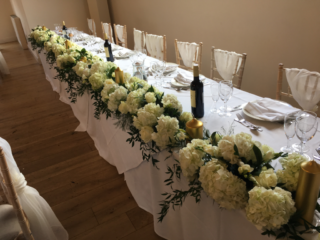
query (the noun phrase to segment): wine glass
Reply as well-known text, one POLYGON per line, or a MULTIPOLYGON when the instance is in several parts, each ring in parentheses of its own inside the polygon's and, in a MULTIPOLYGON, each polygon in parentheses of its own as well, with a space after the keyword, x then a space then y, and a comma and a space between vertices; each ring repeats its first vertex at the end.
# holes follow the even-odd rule
POLYGON ((218 113, 221 111, 217 109, 216 104, 219 99, 219 84, 217 82, 213 81, 210 85, 211 91, 212 99, 214 103, 213 102, 213 106, 210 111, 212 113, 218 113))
POLYGON ((220 116, 231 116, 231 113, 227 111, 227 102, 230 98, 232 94, 233 90, 233 86, 232 81, 230 84, 230 81, 220 81, 219 84, 219 95, 221 99, 224 103, 224 108, 223 106, 222 112, 219 113, 220 116))
POLYGON ((295 128, 297 137, 301 140, 299 154, 304 156, 310 159, 310 157, 306 154, 304 154, 303 149, 307 141, 311 140, 317 132, 318 124, 317 118, 317 114, 311 111, 300 111, 296 119, 296 126, 295 128))
POLYGON ((284 131, 286 135, 287 139, 287 146, 284 146, 280 148, 281 152, 290 153, 294 152, 293 151, 293 149, 290 143, 290 140, 295 136, 295 132, 296 118, 297 117, 296 113, 290 113, 285 116, 284 123, 284 131))
POLYGON ((157 86, 157 79, 156 79, 158 75, 158 69, 160 66, 159 67, 159 62, 157 61, 153 61, 152 63, 151 61, 150 69, 153 75, 155 80, 155 84, 153 85, 157 86))
POLYGON ((162 80, 163 74, 166 68, 166 62, 164 61, 160 61, 159 64, 158 72, 159 74, 159 80, 160 78, 158 85, 158 86, 162 86, 162 80))

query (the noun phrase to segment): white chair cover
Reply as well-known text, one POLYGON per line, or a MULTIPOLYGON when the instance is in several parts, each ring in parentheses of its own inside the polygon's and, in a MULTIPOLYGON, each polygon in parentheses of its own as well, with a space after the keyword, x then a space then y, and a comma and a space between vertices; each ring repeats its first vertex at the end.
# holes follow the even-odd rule
POLYGON ((29 221, 31 230, 35 239, 36 240, 68 240, 68 233, 63 227, 46 201, 39 194, 37 190, 33 188, 28 186, 24 176, 20 171, 13 157, 11 147, 7 141, 0 137, 0 146, 2 147, 8 166, 9 170, 13 183, 15 189, 22 207, 29 221))
POLYGON ((150 34, 146 34, 146 44, 147 50, 151 56, 160 60, 164 60, 163 57, 163 50, 164 52, 163 45, 163 36, 161 36, 150 34))
POLYGON ((320 100, 320 74, 317 72, 311 72, 305 69, 297 69, 295 68, 291 69, 285 68, 286 76, 289 85, 292 93, 293 97, 304 110, 314 110, 317 106, 320 100))
POLYGON ((215 49, 214 51, 214 55, 217 69, 221 77, 225 80, 231 80, 233 79, 233 75, 237 73, 241 65, 242 61, 242 55, 234 52, 225 51, 220 49, 215 49))
POLYGON ((1 52, 0 53, 0 72, 2 72, 4 74, 10 74, 10 72, 6 62, 1 52))
POLYGON ((93 35, 96 35, 96 27, 95 23, 93 19, 88 19, 88 25, 89 29, 93 35), (93 21, 93 25, 94 29, 92 29, 92 23, 93 21))
POLYGON ((109 25, 111 24, 107 23, 103 23, 102 25, 103 25, 104 32, 105 32, 110 40, 111 38, 113 43, 114 43, 113 33, 112 26, 111 29, 111 36, 109 36, 109 25))
POLYGON ((142 51, 145 47, 146 41, 144 33, 141 31, 134 29, 134 50, 138 51, 142 51))
POLYGON ((119 25, 115 25, 116 31, 118 38, 123 44, 124 45, 125 40, 123 35, 124 27, 124 26, 119 25))
POLYGON ((195 43, 181 42, 177 42, 178 49, 181 57, 185 66, 190 67, 188 68, 193 68, 193 61, 196 60, 195 57, 198 50, 199 45, 195 43))

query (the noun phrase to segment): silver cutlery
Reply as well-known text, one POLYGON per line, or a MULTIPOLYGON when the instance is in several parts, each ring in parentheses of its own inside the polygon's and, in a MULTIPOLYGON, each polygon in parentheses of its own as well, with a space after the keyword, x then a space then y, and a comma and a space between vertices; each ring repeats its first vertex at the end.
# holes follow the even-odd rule
POLYGON ((255 125, 247 121, 238 113, 236 114, 239 122, 248 127, 252 130, 256 130, 260 132, 264 131, 263 130, 262 128, 255 125))
POLYGON ((242 109, 246 103, 239 105, 232 108, 230 111, 231 112, 237 111, 242 109))

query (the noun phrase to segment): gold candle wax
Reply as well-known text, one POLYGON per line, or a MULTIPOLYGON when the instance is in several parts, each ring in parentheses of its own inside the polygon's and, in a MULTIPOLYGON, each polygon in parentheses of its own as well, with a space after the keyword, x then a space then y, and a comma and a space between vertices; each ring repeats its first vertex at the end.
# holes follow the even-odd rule
POLYGON ((187 122, 186 125, 186 131, 189 136, 193 139, 202 139, 203 137, 203 123, 195 118, 193 118, 193 119, 187 122))
MULTIPOLYGON (((119 67, 115 70, 115 82, 119 84, 121 83, 121 71, 123 73, 119 67)), ((123 75, 122 73, 122 77, 123 79, 123 75)))
POLYGON ((45 32, 47 29, 45 26, 42 26, 42 28, 45 32))
POLYGON ((66 49, 69 49, 71 46, 72 45, 70 41, 68 40, 66 40, 65 43, 66 49))
MULTIPOLYGON (((307 161, 302 163, 300 169, 298 183, 295 200, 296 204, 297 211, 301 212, 303 218, 307 221, 311 223, 313 222, 313 219, 317 200, 320 188, 320 165, 313 161, 307 161)), ((300 223, 303 223, 302 219, 300 223)))

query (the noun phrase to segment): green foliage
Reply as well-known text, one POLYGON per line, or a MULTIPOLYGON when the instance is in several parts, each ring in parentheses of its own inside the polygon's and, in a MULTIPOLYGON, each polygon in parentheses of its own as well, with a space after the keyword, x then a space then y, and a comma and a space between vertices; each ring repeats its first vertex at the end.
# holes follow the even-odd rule
POLYGON ((49 52, 46 52, 46 60, 50 66, 51 68, 56 61, 56 58, 54 53, 51 49, 49 52))

